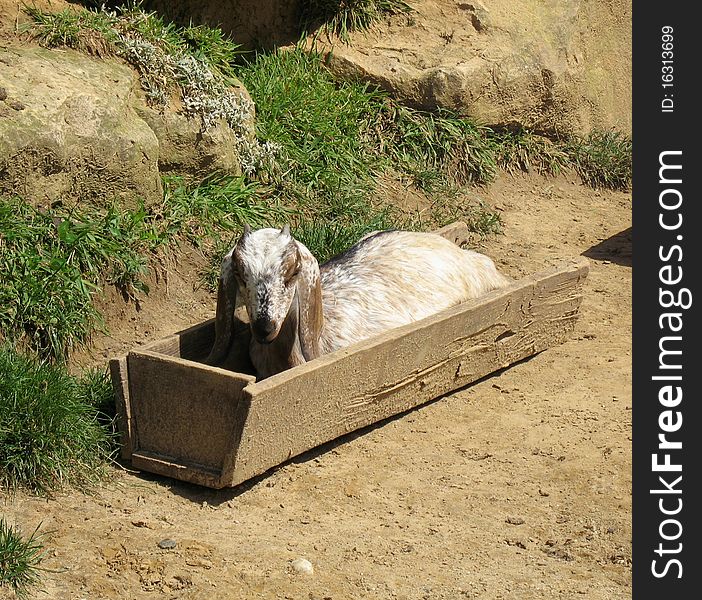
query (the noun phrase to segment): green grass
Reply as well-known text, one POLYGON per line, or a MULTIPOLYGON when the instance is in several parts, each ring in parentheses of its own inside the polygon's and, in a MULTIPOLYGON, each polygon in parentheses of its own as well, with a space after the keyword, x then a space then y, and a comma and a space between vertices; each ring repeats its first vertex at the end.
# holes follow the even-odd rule
POLYGON ((29 537, 25 537, 19 529, 7 523, 4 518, 0 516, 0 588, 4 587, 13 590, 15 596, 21 600, 28 598, 31 591, 39 581, 39 566, 44 556, 44 547, 37 527, 29 537))
POLYGON ((608 130, 606 131, 594 131, 585 137, 572 139, 566 142, 566 149, 569 154, 571 163, 585 184, 594 188, 602 188, 618 190, 630 190, 632 175, 632 140, 616 131, 608 130))
POLYGON ((506 129, 494 132, 491 137, 494 145, 497 165, 509 173, 522 172, 534 172, 544 175, 556 175, 568 169, 569 165, 569 154, 559 145, 554 143, 547 138, 533 133, 522 128, 506 129))
POLYGON ((0 370, 3 374, 0 384, 0 488, 12 490, 22 488, 38 494, 48 494, 67 485, 85 486, 99 482, 106 474, 105 466, 115 450, 111 424, 100 419, 100 409, 109 406, 113 391, 107 375, 87 375, 82 378, 71 376, 64 366, 45 362, 19 352, 6 343, 0 346, 0 370))
POLYGON ((115 284, 130 294, 143 287, 146 262, 141 243, 149 243, 149 232, 144 228, 143 210, 121 212, 113 205, 102 214, 92 211, 78 214, 59 209, 41 212, 19 199, 0 200, 0 271, 4 274, 0 281, 0 328, 6 336, 15 338, 25 336, 31 346, 46 355, 56 358, 65 357, 74 344, 87 341, 91 331, 100 324, 100 317, 92 303, 92 297, 102 281, 115 284))
POLYGON ((442 185, 487 184, 494 176, 496 168, 493 144, 489 137, 489 130, 447 111, 432 114, 400 106, 382 93, 361 82, 336 82, 324 66, 322 57, 299 46, 293 49, 262 54, 242 68, 240 75, 256 104, 258 135, 280 147, 279 172, 276 181, 281 194, 305 207, 309 206, 321 217, 334 220, 345 214, 367 214, 364 210, 374 193, 378 176, 391 168, 408 176, 420 187, 429 191, 442 185))
POLYGON ((375 23, 391 15, 411 12, 412 8, 402 0, 304 0, 301 4, 301 12, 300 21, 302 29, 307 30, 320 26, 329 34, 336 34, 343 40, 347 42, 350 32, 368 30, 375 23))
POLYGON ((373 190, 374 180, 384 167, 364 137, 370 121, 378 111, 379 96, 365 85, 358 83, 336 84, 324 67, 319 56, 306 53, 300 46, 290 51, 281 50, 260 55, 241 70, 240 74, 257 107, 257 131, 260 138, 274 142, 281 147, 278 173, 271 174, 278 190, 285 201, 294 203, 327 219, 333 219, 343 214, 356 212, 373 190))
POLYGON ((410 223, 397 214, 389 206, 370 215, 366 218, 348 222, 335 221, 310 220, 299 223, 293 231, 293 236, 307 246, 320 263, 325 261, 349 248, 354 244, 364 235, 372 231, 389 229, 401 227, 411 227, 410 223))
POLYGON ((380 121, 376 129, 378 149, 390 156, 394 163, 415 176, 415 181, 419 188, 425 188, 428 173, 432 185, 442 178, 460 185, 472 184, 485 185, 493 180, 496 170, 494 145, 490 138, 491 130, 447 110, 441 109, 434 113, 411 109, 388 101, 383 104, 380 121))
POLYGON ((33 22, 30 32, 42 45, 49 47, 69 47, 95 55, 103 55, 115 53, 118 38, 114 27, 115 19, 110 13, 103 11, 69 8, 59 12, 47 12, 36 7, 25 4, 23 9, 33 22))

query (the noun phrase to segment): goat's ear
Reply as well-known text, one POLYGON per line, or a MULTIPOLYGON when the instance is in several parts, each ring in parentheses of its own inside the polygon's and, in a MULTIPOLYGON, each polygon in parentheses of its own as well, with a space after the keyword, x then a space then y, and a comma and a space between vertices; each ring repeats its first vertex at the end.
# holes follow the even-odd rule
POLYGON ((233 271, 232 257, 231 254, 224 259, 220 276, 218 290, 215 323, 215 340, 209 355, 205 360, 205 364, 216 366, 222 362, 227 356, 232 340, 233 321, 238 287, 233 271))
POLYGON ((306 361, 310 361, 320 355, 320 340, 323 323, 322 296, 319 268, 315 258, 308 252, 300 252, 301 268, 297 280, 298 330, 298 336, 302 353, 306 361))
POLYGON ((248 236, 251 232, 252 231, 251 227, 248 223, 244 223, 242 237, 244 237, 248 236))
POLYGON ((281 229, 281 235, 286 236, 290 236, 290 226, 291 225, 287 224, 281 229))

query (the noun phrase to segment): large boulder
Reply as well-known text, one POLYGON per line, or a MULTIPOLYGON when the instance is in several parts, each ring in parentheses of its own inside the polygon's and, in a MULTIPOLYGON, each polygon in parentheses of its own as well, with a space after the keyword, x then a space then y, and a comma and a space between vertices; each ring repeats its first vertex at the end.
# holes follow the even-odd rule
POLYGON ((158 165, 159 143, 155 134, 133 109, 135 91, 139 86, 137 77, 131 68, 115 61, 92 58, 71 50, 55 51, 38 48, 14 48, 0 51, 0 80, 5 98, 0 104, 0 195, 16 194, 35 204, 46 204, 65 199, 78 200, 111 197, 154 199, 162 195, 158 165))
MULTIPOLYGON (((117 198, 131 202, 141 199, 148 204, 162 199, 161 174, 167 172, 203 177, 214 171, 240 175, 239 145, 242 139, 222 119, 205 127, 200 118, 187 116, 175 106, 160 108, 147 106, 136 71, 116 58, 95 58, 70 50, 50 50, 33 47, 14 47, 0 50, 0 195, 18 195, 35 205, 47 205, 57 201, 106 200, 117 198)), ((252 113, 247 123, 248 137, 254 138, 252 113)))
POLYGON ((579 0, 494 0, 458 2, 443 0, 416 0, 410 3, 415 10, 413 14, 396 16, 367 33, 354 33, 347 44, 331 40, 316 43, 325 51, 330 69, 345 78, 360 78, 374 83, 410 105, 424 109, 447 108, 490 125, 517 125, 550 132, 584 133, 594 128, 615 128, 631 134, 631 0, 589 3, 579 0))

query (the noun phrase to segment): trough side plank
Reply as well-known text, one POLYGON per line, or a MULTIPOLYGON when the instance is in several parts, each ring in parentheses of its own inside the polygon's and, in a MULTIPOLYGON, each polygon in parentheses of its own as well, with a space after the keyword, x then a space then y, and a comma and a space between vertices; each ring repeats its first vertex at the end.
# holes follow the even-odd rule
POLYGON ((115 395, 115 402, 118 430, 120 434, 121 450, 121 457, 126 460, 130 460, 132 455, 133 445, 133 438, 132 433, 134 425, 132 418, 129 394, 128 377, 127 356, 111 359, 109 363, 112 385, 115 395))
POLYGON ((131 351, 127 358, 129 373, 129 391, 134 421, 132 463, 136 467, 183 479, 182 474, 187 473, 188 480, 198 483, 205 480, 211 485, 217 474, 221 475, 224 460, 232 444, 232 438, 237 439, 237 406, 242 398, 242 388, 256 380, 252 377, 148 351, 131 351), (181 474, 173 475, 177 471, 181 474))
POLYGON ((229 485, 236 485, 312 448, 350 432, 405 411, 467 385, 487 375, 563 341, 574 328, 582 298, 582 285, 588 271, 587 259, 576 259, 554 269, 523 278, 506 287, 413 324, 396 329, 371 340, 325 356, 245 388, 244 395, 250 395, 250 403, 229 485))

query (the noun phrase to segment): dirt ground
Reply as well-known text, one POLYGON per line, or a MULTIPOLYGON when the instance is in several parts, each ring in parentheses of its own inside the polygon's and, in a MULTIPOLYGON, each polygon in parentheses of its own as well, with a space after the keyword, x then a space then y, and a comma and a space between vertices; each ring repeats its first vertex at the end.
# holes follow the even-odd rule
MULTIPOLYGON (((631 194, 594 191, 579 184, 574 177, 502 176, 488 189, 475 192, 502 212, 504 232, 480 242, 479 249, 494 257, 507 273, 517 278, 581 253, 592 260, 580 319, 569 341, 412 412, 322 447, 236 489, 215 491, 117 467, 112 481, 89 494, 70 492, 48 500, 21 495, 5 499, 0 511, 28 532, 40 524, 48 550, 37 598, 79 600, 159 598, 194 599, 478 599, 630 598, 631 589, 631 194), (313 574, 298 573, 291 564, 298 557, 311 561, 313 574), (161 549, 160 540, 175 540, 175 548, 161 549)), ((186 281, 184 267, 171 269, 167 301, 120 308, 122 327, 96 342, 94 362, 213 316, 215 300, 186 281)))

